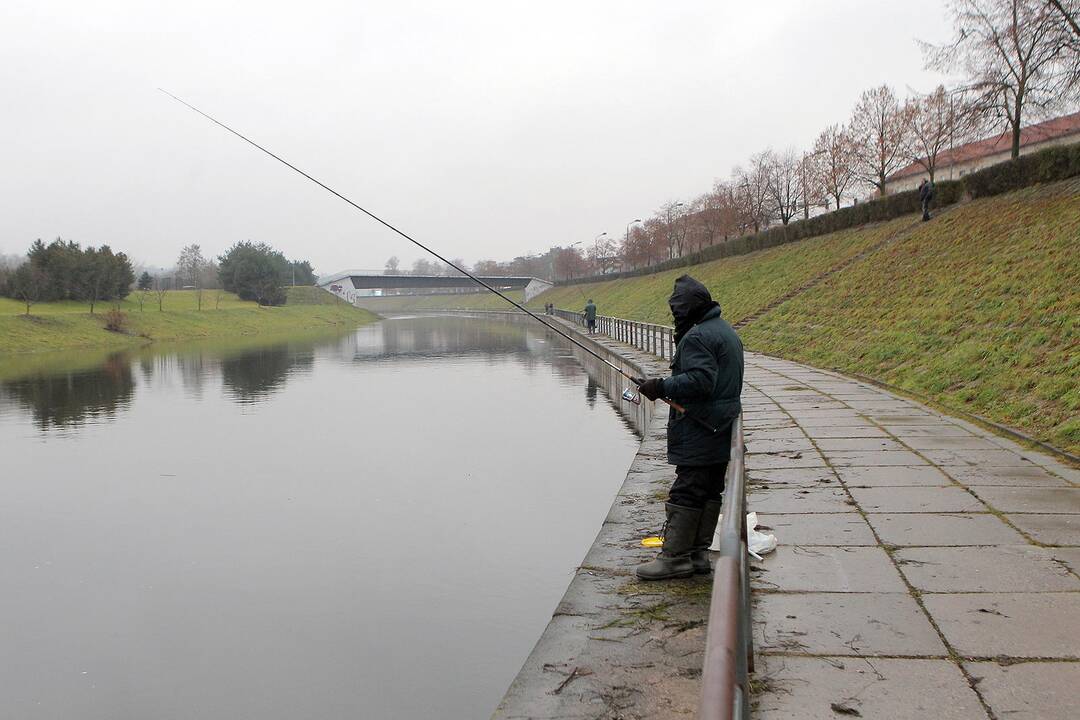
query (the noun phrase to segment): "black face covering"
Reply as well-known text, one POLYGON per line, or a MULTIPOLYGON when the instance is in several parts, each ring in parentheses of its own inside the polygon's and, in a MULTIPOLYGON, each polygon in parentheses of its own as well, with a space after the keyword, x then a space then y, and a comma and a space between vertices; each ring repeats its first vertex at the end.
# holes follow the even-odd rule
POLYGON ((706 287, 701 283, 688 275, 684 275, 676 279, 673 293, 669 300, 669 304, 675 324, 675 332, 674 339, 676 346, 681 341, 682 337, 714 307, 718 307, 718 303, 712 300, 711 295, 706 287))

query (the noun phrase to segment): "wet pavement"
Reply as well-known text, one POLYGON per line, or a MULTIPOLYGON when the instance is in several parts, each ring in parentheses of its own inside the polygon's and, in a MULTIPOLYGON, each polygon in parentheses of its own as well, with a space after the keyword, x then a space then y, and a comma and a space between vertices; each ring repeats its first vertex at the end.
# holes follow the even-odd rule
POLYGON ((748 359, 744 404, 751 508, 781 544, 753 572, 756 661, 754 717, 766 720, 853 717, 890 718, 1075 718, 1080 707, 1080 473, 1049 456, 861 382, 786 361, 751 355, 748 359))
MULTIPOLYGON (((1080 716, 1080 473, 1051 457, 862 382, 790 362, 748 353, 744 404, 750 508, 779 540, 778 550, 753 565, 756 672, 753 676, 753 718, 799 720, 839 718, 998 720, 1016 717, 1061 720, 1080 716)), ((664 422, 657 416, 599 534, 541 640, 496 713, 497 718, 614 718, 693 717, 697 711, 711 577, 645 585, 633 579, 633 566, 655 554, 641 547, 639 539, 660 530, 665 493, 675 473, 664 462, 664 422)), ((605 337, 593 336, 597 343, 653 373, 665 373, 667 363, 605 337)))

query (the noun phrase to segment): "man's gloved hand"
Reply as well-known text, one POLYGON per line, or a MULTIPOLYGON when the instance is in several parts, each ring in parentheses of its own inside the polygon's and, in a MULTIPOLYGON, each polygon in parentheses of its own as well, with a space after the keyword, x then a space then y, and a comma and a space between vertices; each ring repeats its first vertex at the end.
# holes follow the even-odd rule
POLYGON ((650 378, 642 383, 639 387, 639 392, 653 402, 663 395, 663 378, 650 378))

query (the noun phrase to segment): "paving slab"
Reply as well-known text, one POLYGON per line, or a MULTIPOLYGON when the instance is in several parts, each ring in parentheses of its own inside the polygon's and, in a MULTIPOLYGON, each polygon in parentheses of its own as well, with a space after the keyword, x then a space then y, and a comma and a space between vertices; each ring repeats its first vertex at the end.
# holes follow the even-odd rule
POLYGON ((973 658, 1024 657, 1080 659, 1080 623, 1075 621, 1080 615, 1080 593, 978 593, 974 594, 927 594, 921 599, 949 643, 963 656, 973 658))
POLYGON ((1072 591, 1080 592, 1080 580, 1054 560, 1049 550, 1028 545, 1000 545, 989 547, 957 547, 901 548, 894 553, 902 572, 913 586, 924 592, 1017 592, 1036 589, 1041 592, 1072 591))
POLYGON ((924 613, 912 597, 905 593, 856 594, 852 593, 768 593, 758 596, 754 609, 755 649, 761 652, 793 652, 817 655, 867 655, 946 656, 946 649, 924 613))
POLYGON ((818 448, 825 452, 879 451, 902 451, 907 449, 897 441, 883 437, 876 438, 822 438, 815 441, 818 448))
POLYGON ((784 485, 802 487, 818 487, 831 484, 839 486, 839 482, 833 470, 826 467, 817 468, 757 469, 747 471, 747 477, 753 483, 757 483, 780 486, 784 485))
POLYGON ((1080 576, 1080 548, 1076 547, 1050 548, 1049 551, 1051 555, 1055 560, 1063 563, 1072 570, 1073 573, 1080 576))
POLYGON ((875 422, 885 427, 894 425, 909 426, 921 426, 935 423, 938 417, 928 412, 921 412, 913 411, 905 413, 888 413, 874 414, 870 415, 871 419, 875 422))
POLYGON ((850 423, 814 425, 799 425, 805 434, 814 439, 829 438, 855 438, 878 437, 887 437, 885 431, 869 423, 860 424, 850 423))
POLYGON ((825 451, 824 454, 831 464, 838 467, 843 466, 910 466, 927 465, 926 461, 911 451, 839 451, 835 452, 825 451))
POLYGON ((972 487, 973 492, 988 504, 1000 511, 1007 513, 1035 513, 1080 514, 1080 488, 1028 488, 994 487, 972 487))
POLYGON ((750 438, 746 440, 746 455, 779 452, 802 451, 812 451, 814 447, 812 442, 808 438, 804 437, 769 439, 750 438))
POLYGON ((1080 515, 1074 514, 1010 514, 1005 516, 1015 525, 1040 543, 1053 545, 1080 546, 1080 515))
POLYGON ((921 451, 922 455, 932 462, 939 465, 968 465, 980 467, 994 466, 999 467, 1037 467, 1033 462, 1022 456, 1004 449, 929 449, 921 451))
POLYGON ((920 425, 903 425, 890 428, 890 433, 898 437, 913 437, 920 436, 943 437, 974 437, 972 433, 962 427, 946 422, 940 422, 920 425))
POLYGON ((780 546, 760 562, 755 561, 754 566, 764 570, 756 573, 752 582, 757 589, 771 590, 812 592, 869 593, 906 592, 906 586, 885 551, 879 547, 822 547, 780 546))
POLYGON ((953 450, 957 449, 974 450, 992 450, 1001 448, 989 439, 975 436, 941 436, 929 435, 925 436, 913 435, 905 437, 903 441, 908 447, 918 450, 953 450))
POLYGON ((1024 544, 1025 538, 994 514, 941 513, 901 513, 897 514, 868 514, 867 519, 884 543, 899 546, 958 546, 971 545, 1024 544))
POLYGON ((758 514, 759 524, 768 527, 765 531, 775 534, 780 544, 808 546, 819 545, 841 545, 874 546, 878 544, 870 528, 860 514, 852 512, 821 514, 758 514))
POLYGON ((788 413, 804 410, 851 410, 845 404, 822 395, 809 398, 807 392, 786 397, 773 393, 773 397, 788 413))
POLYGON ((964 489, 956 487, 876 487, 862 488, 849 486, 849 491, 861 508, 868 513, 934 512, 957 513, 986 511, 986 507, 964 489))
POLYGON ((816 450, 805 450, 803 451, 785 451, 777 453, 750 455, 745 456, 745 465, 748 470, 775 468, 826 467, 826 463, 816 450))
POLYGON ((1053 475, 1041 468, 1033 466, 1027 467, 992 467, 986 466, 978 467, 966 466, 941 466, 942 471, 966 486, 976 486, 980 485, 993 486, 1034 487, 1068 487, 1069 483, 1063 479, 1053 475))
POLYGON ((845 483, 851 486, 952 486, 952 480, 938 469, 927 465, 920 466, 846 467, 836 467, 836 472, 845 483))
POLYGON ((845 492, 837 488, 780 488, 782 489, 752 490, 747 497, 748 511, 764 514, 773 513, 828 513, 849 512, 853 509, 845 492))
POLYGON ((840 720, 847 717, 896 720, 987 720, 987 715, 957 665, 950 661, 934 659, 873 659, 764 656, 756 678, 770 689, 758 698, 753 714, 754 720, 840 720))
POLYGON ((748 442, 756 440, 787 439, 794 438, 806 438, 805 434, 801 429, 794 425, 782 428, 746 430, 744 434, 744 440, 748 442))
POLYGON ((965 662, 964 667, 977 684, 978 691, 998 719, 1005 720, 1011 718, 1037 718, 1041 720, 1076 720, 1080 715, 1080 663, 1070 662, 1023 662, 1015 664, 1000 664, 996 662, 965 662))

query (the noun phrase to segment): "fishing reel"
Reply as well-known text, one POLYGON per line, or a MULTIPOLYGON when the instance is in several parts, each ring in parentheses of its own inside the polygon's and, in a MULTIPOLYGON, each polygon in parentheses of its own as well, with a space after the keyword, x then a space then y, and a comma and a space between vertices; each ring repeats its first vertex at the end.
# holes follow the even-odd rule
POLYGON ((622 394, 622 399, 636 405, 641 405, 641 394, 636 389, 627 387, 622 394))

